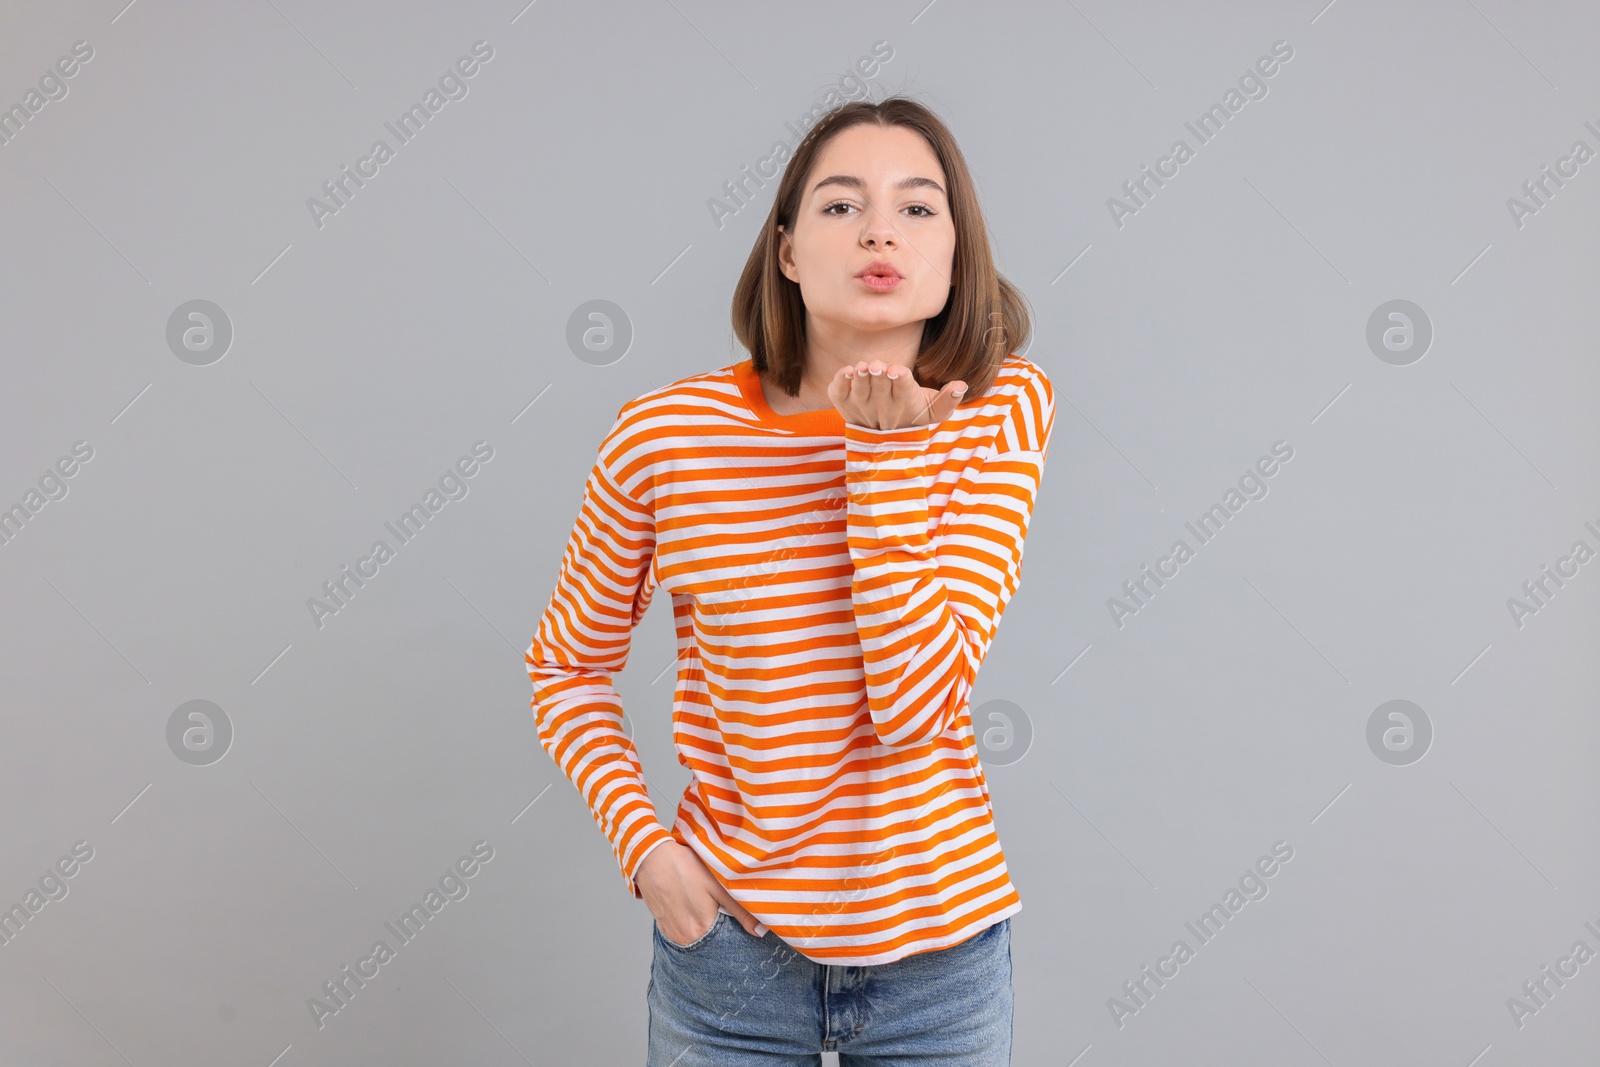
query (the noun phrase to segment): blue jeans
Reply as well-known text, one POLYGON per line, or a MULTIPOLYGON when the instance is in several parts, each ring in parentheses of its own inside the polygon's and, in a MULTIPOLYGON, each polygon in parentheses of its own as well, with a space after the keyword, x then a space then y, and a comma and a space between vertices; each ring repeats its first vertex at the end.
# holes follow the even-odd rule
POLYGON ((817 1067, 823 1050, 838 1050, 841 1067, 1010 1067, 1013 1004, 1009 917, 956 945, 875 966, 826 966, 803 957, 772 932, 758 939, 721 910, 709 931, 695 942, 681 947, 653 929, 654 949, 647 999, 649 1010, 647 1067, 817 1067))

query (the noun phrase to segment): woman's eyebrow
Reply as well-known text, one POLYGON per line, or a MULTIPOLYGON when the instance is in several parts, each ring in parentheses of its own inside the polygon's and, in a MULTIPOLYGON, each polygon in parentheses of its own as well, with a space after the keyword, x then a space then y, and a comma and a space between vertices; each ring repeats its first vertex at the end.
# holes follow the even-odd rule
MULTIPOLYGON (((867 184, 860 178, 853 175, 833 175, 819 181, 813 187, 813 194, 828 185, 843 185, 864 192, 867 184)), ((942 195, 947 195, 942 187, 936 181, 924 177, 915 176, 901 179, 894 187, 902 190, 914 188, 930 188, 942 195)))

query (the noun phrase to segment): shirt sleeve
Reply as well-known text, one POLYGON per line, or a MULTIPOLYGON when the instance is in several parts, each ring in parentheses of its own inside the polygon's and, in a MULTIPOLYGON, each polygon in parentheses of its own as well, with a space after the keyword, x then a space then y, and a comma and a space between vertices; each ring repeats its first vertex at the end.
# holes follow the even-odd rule
POLYGON ((925 745, 953 726, 969 699, 975 677, 1020 577, 1024 541, 1042 475, 1053 419, 1053 394, 1041 371, 1018 393, 985 458, 967 467, 953 485, 938 530, 928 532, 930 480, 924 454, 936 428, 930 424, 883 431, 845 423, 849 550, 853 563, 852 600, 864 661, 869 711, 880 742, 894 749, 925 745))
POLYGON ((567 543, 555 588, 524 658, 533 686, 532 706, 539 741, 585 799, 597 824, 610 842, 629 894, 642 898, 634 878, 646 855, 672 835, 656 818, 633 741, 624 733, 621 701, 612 679, 626 664, 632 630, 645 613, 654 587, 647 583, 656 541, 653 512, 633 498, 619 483, 607 461, 623 423, 619 415, 586 482, 579 514, 567 543))

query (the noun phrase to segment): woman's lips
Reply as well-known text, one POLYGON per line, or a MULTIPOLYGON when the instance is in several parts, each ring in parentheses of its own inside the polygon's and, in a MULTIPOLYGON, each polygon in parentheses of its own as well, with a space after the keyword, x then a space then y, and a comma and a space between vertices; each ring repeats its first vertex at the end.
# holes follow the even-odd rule
POLYGON ((903 281, 901 277, 890 275, 863 274, 859 276, 861 281, 873 292, 885 292, 891 290, 903 281))

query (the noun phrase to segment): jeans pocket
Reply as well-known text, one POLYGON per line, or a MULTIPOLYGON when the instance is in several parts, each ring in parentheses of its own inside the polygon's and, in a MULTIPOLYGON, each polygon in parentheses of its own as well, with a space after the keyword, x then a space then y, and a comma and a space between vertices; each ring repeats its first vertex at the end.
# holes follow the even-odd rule
POLYGON ((681 945, 668 939, 660 930, 658 924, 654 928, 656 936, 665 944, 678 951, 693 951, 703 946, 715 935, 729 917, 726 913, 719 911, 711 925, 705 933, 687 945, 681 945))

